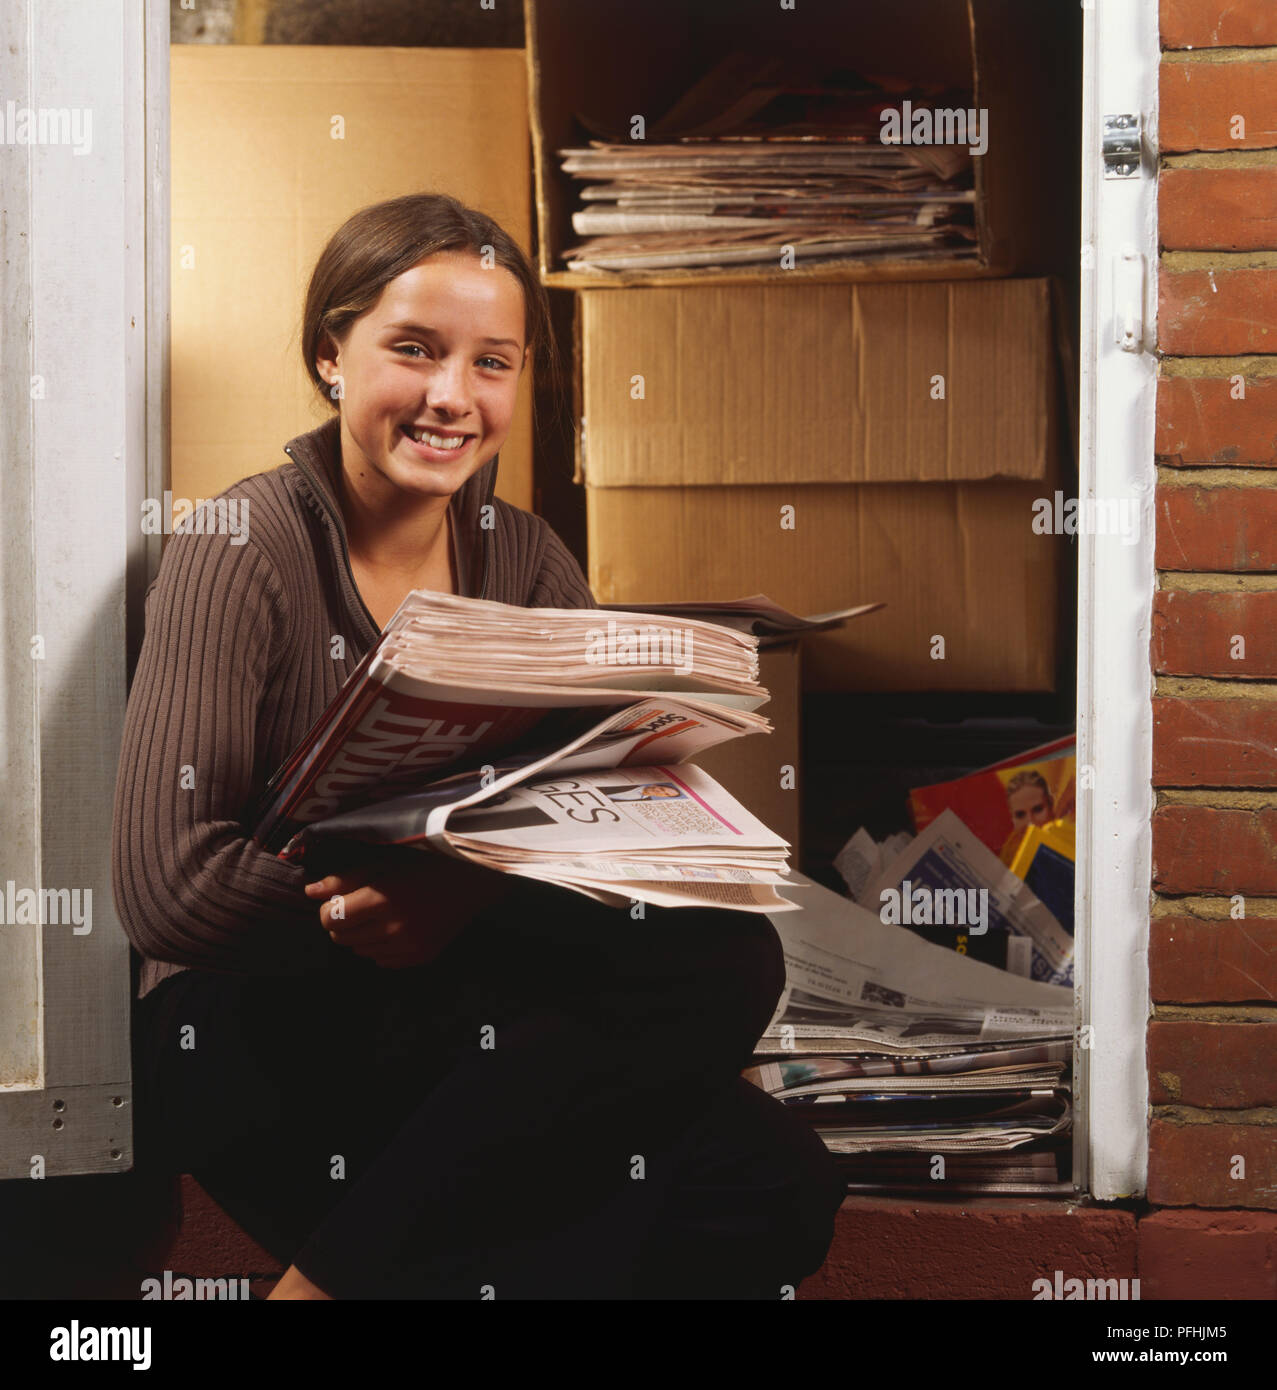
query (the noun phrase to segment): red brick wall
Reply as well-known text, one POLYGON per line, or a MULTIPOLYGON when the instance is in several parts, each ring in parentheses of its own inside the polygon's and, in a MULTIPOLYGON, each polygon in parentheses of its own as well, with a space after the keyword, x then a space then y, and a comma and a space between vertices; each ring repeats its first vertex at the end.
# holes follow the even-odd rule
POLYGON ((1147 1047, 1151 1103, 1149 1201, 1165 1209, 1140 1222, 1140 1264, 1146 1297, 1273 1297, 1277 1212, 1277 169, 1277 50, 1277 5, 1271 0, 1161 0, 1159 243, 1159 375, 1156 436, 1158 589, 1153 614, 1154 725, 1153 910, 1149 961, 1153 1004, 1147 1047))

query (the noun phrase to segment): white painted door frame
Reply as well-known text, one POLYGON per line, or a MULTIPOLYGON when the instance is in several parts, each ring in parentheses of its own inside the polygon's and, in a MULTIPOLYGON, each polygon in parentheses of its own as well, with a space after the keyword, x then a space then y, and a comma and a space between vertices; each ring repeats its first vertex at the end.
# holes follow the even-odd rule
POLYGON ((1135 499, 1139 524, 1136 544, 1116 534, 1079 534, 1078 657, 1078 841, 1080 849, 1076 916, 1079 1043, 1074 1085, 1078 1117, 1075 1165, 1080 1185, 1102 1200, 1140 1195, 1146 1190, 1148 1105, 1145 1038, 1149 1006, 1148 966, 1151 866, 1152 679, 1149 646, 1155 577, 1153 543, 1155 485, 1157 88, 1160 54, 1157 0, 1084 0, 1079 498, 1105 502, 1135 499), (1104 115, 1139 114, 1143 125, 1142 160, 1136 177, 1106 179, 1102 153, 1104 115))
POLYGON ((126 1170, 132 1163, 129 946, 114 911, 110 861, 113 796, 126 699, 127 625, 140 623, 140 599, 156 557, 141 529, 141 499, 163 489, 168 361, 168 0, 6 0, 0 13, 0 377, 0 633, 0 713, 4 782, 0 805, 0 892, 51 894, 35 921, 9 922, 8 900, 0 956, 0 1177, 16 1178, 126 1170))

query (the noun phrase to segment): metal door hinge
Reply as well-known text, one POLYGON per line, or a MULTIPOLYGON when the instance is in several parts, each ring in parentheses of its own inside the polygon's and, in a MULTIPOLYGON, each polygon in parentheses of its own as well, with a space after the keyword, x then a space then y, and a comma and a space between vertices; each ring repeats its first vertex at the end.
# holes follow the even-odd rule
POLYGON ((1141 169, 1141 117, 1139 113, 1104 115, 1103 120, 1102 153, 1105 178, 1134 178, 1139 176, 1141 169))

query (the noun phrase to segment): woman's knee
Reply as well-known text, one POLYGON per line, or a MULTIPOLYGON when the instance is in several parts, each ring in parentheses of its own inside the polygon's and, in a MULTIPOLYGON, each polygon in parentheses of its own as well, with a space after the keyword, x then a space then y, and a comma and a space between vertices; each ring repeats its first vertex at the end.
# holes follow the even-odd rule
POLYGON ((774 926, 766 916, 758 914, 714 912, 715 921, 696 924, 714 933, 714 943, 699 956, 693 956, 695 972, 703 990, 707 1007, 715 1013, 725 1027, 732 1027, 750 1053, 772 1019, 786 983, 786 968, 783 948, 774 926))
POLYGON ((643 1283, 654 1288, 653 1296, 679 1297, 779 1298, 822 1267, 831 1244, 845 1187, 832 1154, 803 1120, 742 1079, 704 1117, 694 1134, 690 1153, 660 1227, 645 1255, 643 1283))
POLYGON ((772 1181, 760 1185, 753 1195, 753 1220, 759 1224, 756 1246, 764 1266, 769 1266, 775 1280, 794 1285, 821 1269, 833 1240, 837 1216, 845 1196, 845 1184, 835 1160, 817 1134, 795 1116, 787 1115, 795 1123, 783 1148, 783 1158, 772 1181))
POLYGON ((804 1266, 801 1271, 802 1278, 815 1272, 823 1263, 833 1238, 837 1217, 846 1195, 845 1179, 837 1162, 817 1133, 809 1129, 804 1121, 801 1125, 803 1144, 796 1156, 790 1194, 794 1216, 794 1232, 797 1248, 796 1261, 804 1266))
POLYGON ((638 1031, 653 1033, 686 1051, 710 1052, 726 1057, 734 1071, 743 1069, 773 1016, 786 982, 784 947, 766 915, 710 908, 647 908, 642 920, 632 921, 622 911, 581 900, 544 940, 554 944, 523 975, 544 982, 549 994, 569 1000, 610 1032, 631 1037, 638 1031))
POLYGON ((811 1196, 805 1211, 812 1219, 810 1224, 819 1229, 829 1226, 845 1195, 845 1185, 837 1161, 807 1119, 794 1109, 741 1078, 737 1083, 737 1107, 743 1121, 751 1124, 749 1146, 759 1155, 760 1171, 773 1173, 775 1190, 811 1196))
POLYGON ((748 1066, 757 1044, 774 1015, 786 981, 784 951, 775 929, 765 915, 706 909, 669 909, 662 926, 668 933, 652 944, 655 952, 642 962, 642 970, 660 970, 659 991, 663 1010, 678 1011, 681 1033, 688 1048, 695 1046, 706 1055, 722 1053, 736 1072, 748 1066))

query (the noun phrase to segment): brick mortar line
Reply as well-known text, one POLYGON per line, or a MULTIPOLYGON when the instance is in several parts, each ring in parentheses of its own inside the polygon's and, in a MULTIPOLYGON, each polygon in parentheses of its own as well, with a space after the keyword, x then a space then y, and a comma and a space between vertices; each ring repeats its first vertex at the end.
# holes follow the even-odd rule
POLYGON ((1201 487, 1216 491, 1229 491, 1277 489, 1277 468, 1262 465, 1221 467, 1217 466, 1170 465, 1159 462, 1156 466, 1156 480, 1159 486, 1177 488, 1201 487))
POLYGON ((1277 999, 1270 1004, 1235 1005, 1214 1003, 1193 1004, 1175 1003, 1160 1003, 1154 1005, 1154 1013, 1149 1022, 1186 1021, 1208 1023, 1232 1023, 1261 1028, 1277 1028, 1277 999))
POLYGON ((1149 919, 1157 921, 1178 917, 1186 917, 1199 921, 1221 924, 1251 920, 1277 921, 1277 896, 1269 897, 1245 895, 1246 918, 1231 918, 1231 898, 1223 896, 1187 895, 1180 897, 1154 893, 1149 919))
POLYGON ((1214 151, 1195 151, 1160 155, 1159 170, 1184 168, 1199 169, 1250 169, 1277 166, 1277 148, 1261 147, 1246 147, 1234 149, 1214 151))
POLYGON ((1164 806, 1195 805, 1216 809, 1264 810, 1277 808, 1277 789, 1215 788, 1156 788, 1156 810, 1164 806))
POLYGON ((1191 64, 1216 64, 1247 61, 1266 62, 1277 62, 1277 45, 1262 45, 1250 46, 1230 45, 1228 46, 1204 47, 1185 49, 1161 49, 1161 61, 1168 66, 1185 66, 1191 64))
POLYGON ((1259 354, 1246 354, 1229 356, 1190 355, 1180 356, 1163 356, 1159 361, 1159 379, 1192 378, 1225 379, 1233 374, 1252 375, 1258 377, 1277 376, 1277 355, 1259 354))
POLYGON ((1224 1119, 1229 1123, 1262 1129, 1277 1128, 1277 1107, 1263 1107, 1216 1109, 1172 1103, 1150 1105, 1150 1119, 1163 1119, 1186 1127, 1198 1125, 1217 1125, 1224 1119))
POLYGON ((1263 592, 1277 589, 1277 574, 1260 572, 1240 573, 1221 571, 1191 571, 1157 570, 1158 592, 1249 593, 1263 592))
POLYGON ((1169 250, 1160 252, 1159 267, 1169 272, 1196 270, 1226 272, 1239 269, 1258 268, 1277 268, 1277 251, 1169 250))
POLYGON ((1252 700, 1258 702, 1277 701, 1277 681, 1234 681, 1221 678, 1193 677, 1158 675, 1155 679, 1154 696, 1184 700, 1252 700))

